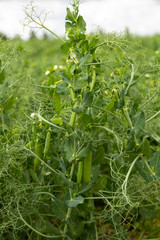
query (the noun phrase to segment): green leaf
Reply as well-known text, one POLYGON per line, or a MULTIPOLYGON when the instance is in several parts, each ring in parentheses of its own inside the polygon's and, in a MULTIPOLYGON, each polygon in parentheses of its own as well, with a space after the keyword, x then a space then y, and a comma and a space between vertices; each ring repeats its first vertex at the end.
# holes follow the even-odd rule
POLYGON ((146 182, 150 182, 156 179, 154 178, 153 174, 152 176, 149 170, 146 166, 143 160, 138 160, 135 164, 135 166, 139 173, 142 178, 143 176, 143 178, 146 182))
POLYGON ((155 171, 156 178, 160 178, 160 150, 157 150, 154 154, 150 160, 150 163, 153 168, 154 168, 154 173, 155 171))
POLYGON ((55 197, 54 196, 54 201, 52 201, 52 204, 51 204, 53 212, 56 217, 61 220, 66 218, 67 208, 67 207, 66 203, 62 201, 55 197))
POLYGON ((34 181, 40 185, 41 184, 37 174, 33 169, 30 169, 30 173, 34 181))
POLYGON ((86 108, 90 107, 93 101, 93 93, 91 92, 86 92, 84 95, 82 102, 82 107, 86 108))
POLYGON ((92 185, 92 181, 90 182, 84 187, 82 189, 79 193, 78 191, 78 194, 81 194, 89 190, 92 185))
POLYGON ((66 20, 73 21, 74 21, 74 17, 73 12, 72 13, 68 7, 67 6, 67 11, 66 20))
POLYGON ((73 160, 74 160, 74 144, 73 139, 69 138, 71 139, 66 140, 64 147, 64 149, 66 156, 66 160, 70 162, 73 160))
POLYGON ((84 110, 82 107, 78 107, 78 106, 74 108, 73 107, 72 111, 78 114, 82 113, 84 110))
POLYGON ((79 15, 78 20, 77 18, 77 23, 81 33, 85 33, 86 29, 86 23, 83 18, 83 17, 79 15))
POLYGON ((0 84, 2 84, 5 79, 5 70, 3 69, 2 71, 2 61, 0 59, 0 84))
POLYGON ((143 111, 140 112, 134 116, 134 127, 133 131, 135 131, 135 132, 143 128, 145 124, 145 115, 143 111))
POLYGON ((60 126, 64 125, 63 124, 63 121, 61 117, 57 118, 54 118, 50 119, 50 122, 54 123, 60 126))
POLYGON ((85 57, 82 57, 79 61, 79 67, 82 67, 87 61, 89 57, 89 53, 88 53, 83 56, 85 57))
POLYGON ((4 102, 2 106, 3 106, 3 108, 4 112, 5 112, 11 109, 15 101, 15 99, 13 95, 11 96, 4 102))
POLYGON ((62 234, 61 231, 52 224, 51 225, 51 221, 50 223, 47 219, 45 222, 45 228, 46 232, 50 234, 61 235, 62 234))
POLYGON ((96 152, 95 152, 93 160, 93 164, 96 165, 101 164, 104 160, 104 156, 105 152, 103 146, 100 146, 96 152))
POLYGON ((62 185, 68 189, 68 188, 72 188, 77 184, 75 182, 71 181, 70 181, 66 178, 65 174, 59 171, 58 177, 59 179, 58 180, 62 185))
POLYGON ((93 189, 96 191, 102 190, 106 187, 107 183, 107 176, 105 175, 101 176, 100 176, 95 183, 94 185, 93 183, 93 189))
POLYGON ((149 159, 151 155, 150 144, 149 146, 149 142, 145 137, 145 140, 143 142, 142 149, 143 155, 147 157, 147 159, 149 159))
POLYGON ((71 43, 69 41, 65 42, 65 43, 61 45, 61 49, 64 54, 67 54, 68 53, 70 48, 71 48, 71 43))
POLYGON ((76 156, 77 159, 82 159, 88 156, 90 149, 90 144, 88 143, 86 147, 82 148, 78 154, 76 156))
POLYGON ((67 201, 68 208, 69 207, 77 207, 78 205, 83 203, 84 202, 84 198, 81 196, 77 196, 77 197, 71 200, 67 201))

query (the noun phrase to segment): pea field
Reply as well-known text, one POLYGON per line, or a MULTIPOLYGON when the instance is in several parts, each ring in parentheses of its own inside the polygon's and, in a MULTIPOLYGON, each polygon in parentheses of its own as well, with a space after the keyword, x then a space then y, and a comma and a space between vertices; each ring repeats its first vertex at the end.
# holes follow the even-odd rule
POLYGON ((38 39, 33 33, 29 40, 21 40, 18 36, 13 39, 0 38, 0 240, 47 240, 51 239, 64 240, 156 240, 160 239, 160 35, 142 37, 133 35, 127 30, 123 33, 108 33, 98 30, 94 33, 86 34, 86 23, 83 17, 79 13, 79 1, 74 1, 66 10, 66 17, 64 21, 66 32, 64 37, 57 36, 54 31, 47 28, 32 5, 30 9, 26 8, 25 24, 33 23, 39 29, 43 29, 52 33, 51 37, 44 35, 43 39, 38 39))

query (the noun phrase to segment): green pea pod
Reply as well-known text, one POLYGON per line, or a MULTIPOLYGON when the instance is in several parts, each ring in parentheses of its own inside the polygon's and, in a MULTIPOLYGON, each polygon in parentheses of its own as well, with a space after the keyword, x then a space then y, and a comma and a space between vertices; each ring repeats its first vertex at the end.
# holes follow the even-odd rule
POLYGON ((59 115, 61 111, 61 103, 60 94, 55 91, 54 90, 53 97, 53 102, 56 113, 59 115))
POLYGON ((88 155, 84 160, 83 169, 83 179, 85 183, 89 183, 91 180, 91 173, 92 159, 92 152, 91 149, 88 155))
POLYGON ((33 149, 35 145, 33 140, 32 140, 26 144, 26 148, 30 149, 31 151, 32 147, 33 149))
POLYGON ((50 129, 47 133, 45 143, 44 152, 44 156, 46 156, 48 154, 50 146, 51 137, 51 133, 50 129))
POLYGON ((78 167, 77 180, 77 184, 80 184, 82 179, 83 169, 83 161, 80 161, 78 167))
POLYGON ((96 72, 97 71, 93 70, 93 74, 92 79, 90 86, 90 90, 92 93, 96 80, 96 72))
MULTIPOLYGON (((38 138, 36 139, 35 148, 35 153, 41 160, 43 156, 43 152, 42 145, 38 138)), ((40 160, 36 157, 35 156, 34 163, 34 169, 36 169, 40 164, 40 160)))

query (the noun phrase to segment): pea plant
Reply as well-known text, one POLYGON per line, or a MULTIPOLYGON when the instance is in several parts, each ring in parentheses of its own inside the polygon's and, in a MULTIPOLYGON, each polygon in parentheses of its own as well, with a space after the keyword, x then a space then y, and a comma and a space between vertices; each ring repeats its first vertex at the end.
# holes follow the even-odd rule
POLYGON ((29 239, 99 239, 100 236, 107 237, 107 233, 102 233, 98 226, 107 220, 116 231, 120 239, 127 239, 121 229, 122 216, 126 210, 124 206, 137 207, 138 198, 135 204, 128 192, 129 178, 135 175, 141 176, 146 182, 152 182, 160 177, 160 173, 157 167, 160 151, 156 149, 154 145, 150 146, 150 139, 158 142, 144 130, 145 126, 154 116, 146 119, 145 113, 132 98, 132 90, 138 79, 134 80, 135 72, 134 63, 130 61, 122 73, 122 77, 115 72, 106 77, 106 66, 102 61, 99 54, 102 46, 112 47, 108 41, 100 42, 99 35, 86 35, 86 24, 83 18, 79 13, 79 1, 74 1, 72 5, 73 9, 67 8, 67 13, 65 21, 66 35, 66 40, 62 39, 61 51, 66 55, 66 63, 63 67, 56 65, 46 70, 46 79, 40 87, 47 97, 41 104, 37 112, 31 113, 30 120, 32 126, 31 135, 25 147, 27 157, 23 173, 26 183, 32 182, 37 186, 24 198, 20 198, 17 204, 17 209, 19 217, 26 227, 29 239), (121 217, 120 222, 116 219, 117 215, 121 217), (122 79, 126 73, 126 80, 122 79))

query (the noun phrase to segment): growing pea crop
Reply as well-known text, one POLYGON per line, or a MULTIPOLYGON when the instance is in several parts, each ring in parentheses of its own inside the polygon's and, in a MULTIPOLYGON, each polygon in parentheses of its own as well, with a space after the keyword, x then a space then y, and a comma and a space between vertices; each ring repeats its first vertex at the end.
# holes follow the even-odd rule
POLYGON ((87 35, 85 19, 79 13, 79 1, 73 1, 70 7, 66 8, 65 29, 65 38, 60 37, 46 26, 37 13, 33 2, 25 9, 26 16, 25 23, 34 23, 38 29, 43 29, 53 34, 53 39, 45 37, 42 41, 34 37, 27 41, 16 38, 12 40, 0 40, 0 165, 0 240, 43 240, 47 239, 74 240, 102 240, 159 239, 160 195, 160 73, 160 36, 146 37, 133 36, 127 31, 123 34, 106 34, 101 31, 87 35))

